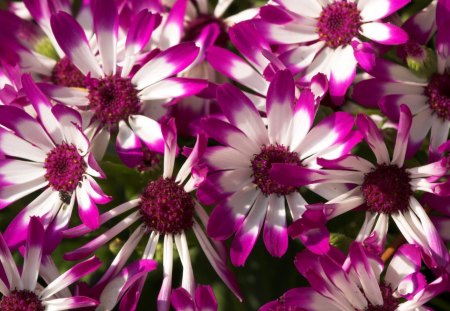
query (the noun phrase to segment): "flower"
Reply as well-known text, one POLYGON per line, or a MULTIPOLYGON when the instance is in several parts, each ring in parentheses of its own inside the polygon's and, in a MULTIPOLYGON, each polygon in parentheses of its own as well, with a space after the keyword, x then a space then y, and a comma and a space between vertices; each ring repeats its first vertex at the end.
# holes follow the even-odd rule
POLYGON ((436 16, 436 3, 432 2, 424 11, 412 17, 404 26, 414 40, 410 40, 403 50, 410 58, 414 56, 417 60, 421 54, 424 62, 432 64, 422 65, 428 71, 426 75, 419 75, 414 71, 386 60, 378 59, 373 69, 369 72, 373 77, 356 84, 352 96, 357 102, 365 106, 374 107, 379 107, 383 113, 391 119, 397 121, 399 117, 399 106, 404 103, 409 107, 414 117, 407 152, 407 158, 411 157, 418 151, 427 135, 431 130, 429 150, 431 160, 436 160, 438 156, 437 148, 447 140, 450 127, 450 97, 447 90, 450 86, 450 75, 446 63, 449 57, 445 47, 450 44, 447 32, 449 22, 442 22, 437 24, 436 48, 436 54, 425 46, 434 33, 436 16), (437 68, 435 61, 436 57, 438 64, 437 68))
POLYGON ((218 308, 217 301, 212 290, 210 286, 200 285, 196 289, 194 297, 189 294, 184 288, 180 288, 173 290, 171 296, 171 300, 173 308, 177 311, 189 310, 196 311, 217 311, 218 308))
POLYGON ((115 4, 107 0, 95 1, 93 12, 94 18, 94 31, 100 58, 95 57, 94 50, 90 47, 83 27, 69 14, 62 12, 52 15, 51 24, 53 33, 59 45, 66 55, 66 59, 61 59, 59 68, 61 77, 73 77, 72 71, 73 65, 81 72, 83 90, 51 85, 42 85, 43 89, 54 99, 88 112, 90 123, 86 132, 95 142, 95 147, 99 149, 96 153, 97 158, 102 156, 109 140, 110 132, 118 127, 120 136, 131 129, 145 142, 148 149, 162 153, 162 136, 156 141, 148 141, 141 126, 145 116, 160 118, 165 112, 161 104, 168 103, 171 99, 195 94, 207 86, 207 82, 199 79, 179 78, 174 76, 191 65, 198 55, 199 49, 193 42, 187 42, 176 45, 162 51, 156 48, 148 52, 145 48, 151 38, 153 30, 162 22, 160 15, 151 13, 146 9, 139 12, 132 21, 125 39, 125 47, 118 48, 118 29, 119 15, 115 4))
MULTIPOLYGON (((203 179, 204 171, 198 163, 205 147, 206 141, 203 136, 198 136, 197 143, 176 176, 173 176, 175 160, 178 150, 176 142, 177 137, 174 121, 172 118, 162 129, 165 150, 164 157, 164 174, 155 180, 150 181, 141 194, 140 198, 132 200, 116 207, 101 215, 99 220, 102 224, 129 211, 134 211, 123 219, 118 224, 80 248, 64 255, 67 260, 77 260, 85 257, 106 243, 121 232, 137 222, 139 225, 125 243, 109 268, 95 287, 102 287, 118 274, 139 243, 144 237, 148 240, 142 259, 150 259, 154 257, 158 241, 163 237, 163 262, 164 278, 158 298, 158 310, 169 310, 172 284, 173 247, 174 239, 183 267, 182 287, 193 297, 195 290, 194 274, 192 269, 186 235, 192 229, 201 247, 214 269, 226 284, 239 299, 240 295, 233 276, 226 266, 226 258, 222 244, 209 241, 201 227, 206 225, 208 217, 204 209, 194 198, 191 193, 203 179)), ((89 227, 83 225, 70 229, 63 234, 67 237, 76 237, 91 231, 89 227)), ((145 275, 138 283, 136 290, 140 292, 145 281, 145 275)))
POLYGON ((348 88, 354 80, 357 62, 363 68, 369 68, 373 65, 375 58, 374 48, 371 43, 361 41, 360 35, 378 43, 389 45, 395 45, 405 43, 408 38, 407 34, 400 28, 389 23, 382 22, 383 18, 392 14, 411 1, 407 0, 396 1, 392 0, 348 1, 344 0, 334 1, 302 0, 277 0, 275 5, 266 5, 260 9, 261 20, 254 20, 256 26, 270 43, 284 46, 289 45, 279 57, 294 74, 301 73, 299 82, 308 82, 319 72, 323 73, 330 79, 330 94, 335 104, 342 104, 345 95, 348 88), (290 44, 295 46, 290 48, 290 44))
POLYGON ((55 275, 56 268, 50 257, 44 253, 45 235, 44 228, 40 221, 37 217, 31 217, 27 237, 27 241, 25 246, 24 261, 21 273, 15 263, 11 253, 2 235, 0 233, 0 255, 2 267, 7 278, 0 281, 0 290, 2 297, 0 300, 0 310, 5 311, 27 310, 32 311, 69 310, 96 306, 99 302, 88 297, 80 296, 72 296, 67 287, 87 275, 98 269, 101 263, 95 256, 77 264, 61 275, 55 275), (44 288, 38 282, 39 275, 43 278, 47 284, 44 288))
MULTIPOLYGON (((280 257, 286 252, 288 242, 286 228, 286 199, 293 220, 299 219, 305 209, 306 201, 295 187, 285 186, 273 180, 268 173, 273 163, 288 163, 300 170, 305 179, 305 186, 309 185, 308 180, 317 174, 316 158, 320 156, 332 159, 346 153, 360 140, 360 136, 352 131, 353 117, 349 114, 340 111, 324 119, 317 126, 312 126, 318 106, 316 97, 310 89, 304 89, 297 102, 295 95, 294 79, 288 70, 277 72, 270 85, 267 95, 267 129, 253 102, 234 86, 227 84, 218 87, 217 96, 219 105, 228 120, 224 121, 213 118, 206 119, 202 124, 204 132, 222 145, 206 148, 205 159, 209 167, 207 179, 200 186, 197 195, 202 202, 209 205, 216 205, 211 214, 207 229, 208 235, 216 239, 224 240, 236 233, 231 246, 231 260, 234 265, 243 265, 252 250, 264 221, 264 241, 267 249, 272 256, 280 257)), ((332 198, 346 190, 338 187, 321 185, 321 187, 308 187, 325 198, 332 198)))
POLYGON ((7 158, 0 161, 0 178, 2 185, 0 192, 0 207, 3 208, 23 197, 40 189, 45 189, 42 193, 17 215, 15 219, 10 223, 4 235, 10 247, 17 247, 25 238, 30 216, 37 216, 42 217, 43 224, 47 229, 48 239, 46 246, 52 245, 56 247, 60 239, 60 231, 67 228, 74 205, 77 201, 79 215, 84 224, 92 228, 97 228, 99 224, 97 204, 104 204, 110 201, 110 197, 105 195, 93 177, 105 177, 90 151, 90 142, 82 131, 82 118, 78 112, 63 105, 52 106, 47 98, 34 83, 30 75, 24 75, 22 79, 23 89, 37 114, 38 120, 31 116, 22 109, 12 106, 0 106, 0 124, 5 127, 0 129, 0 150, 7 158))
MULTIPOLYGON (((304 242, 308 240, 310 227, 306 227, 302 222, 306 222, 315 215, 324 219, 317 219, 318 225, 335 217, 361 206, 366 212, 365 221, 356 239, 377 253, 381 252, 384 248, 388 229, 389 219, 393 219, 401 233, 409 243, 421 246, 431 261, 431 265, 446 266, 448 259, 448 252, 439 234, 424 209, 414 196, 418 190, 447 196, 447 192, 438 178, 447 174, 446 158, 426 165, 406 169, 404 162, 412 118, 410 110, 403 104, 400 109, 400 118, 394 152, 391 160, 381 132, 368 115, 358 115, 356 121, 358 129, 373 152, 377 160, 374 164, 363 158, 355 155, 346 155, 335 160, 318 159, 318 163, 331 171, 322 170, 323 176, 316 178, 316 182, 324 180, 357 185, 349 191, 323 204, 312 205, 308 207, 308 217, 299 221, 297 225, 293 226, 291 233, 299 236, 304 242)), ((277 164, 273 169, 278 181, 284 180, 288 185, 293 186, 302 182, 301 170, 297 172, 297 167, 277 164), (285 169, 287 174, 282 173, 285 169)), ((322 248, 318 252, 326 252, 328 248, 322 248)), ((313 229, 310 234, 316 236, 317 232, 313 229)))
POLYGON ((374 256, 358 243, 354 242, 350 247, 350 251, 345 261, 341 261, 335 256, 317 255, 307 251, 300 253, 296 256, 295 263, 297 269, 309 282, 311 286, 291 289, 276 301, 272 301, 260 308, 260 311, 304 310, 308 311, 325 310, 367 311, 384 310, 396 310, 400 311, 413 310, 425 310, 424 304, 445 290, 448 284, 448 276, 444 274, 428 284, 424 275, 420 273, 421 263, 421 256, 420 249, 413 245, 404 244, 398 249, 386 270, 384 277, 381 276, 385 266, 379 257, 374 256))

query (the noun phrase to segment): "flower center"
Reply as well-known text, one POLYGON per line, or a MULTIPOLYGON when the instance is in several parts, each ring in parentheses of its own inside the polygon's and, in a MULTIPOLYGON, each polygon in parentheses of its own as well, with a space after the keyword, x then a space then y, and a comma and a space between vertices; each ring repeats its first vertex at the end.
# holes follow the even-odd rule
POLYGON ((143 158, 141 163, 137 166, 137 170, 141 172, 153 171, 154 170, 158 167, 158 163, 159 165, 161 159, 161 155, 148 149, 147 147, 143 146, 143 158))
POLYGON ((349 44, 354 37, 358 34, 358 30, 361 24, 360 13, 357 8, 356 3, 352 2, 349 2, 345 1, 337 1, 330 4, 322 10, 317 23, 319 37, 330 47, 333 48, 349 44))
POLYGON ((117 74, 113 76, 109 76, 100 79, 92 78, 89 76, 85 78, 84 82, 89 92, 88 96, 91 108, 95 113, 97 119, 104 125, 112 125, 116 124, 121 120, 126 120, 129 115, 139 112, 141 105, 138 95, 138 91, 133 86, 130 79, 121 77, 117 74))
POLYGON ((275 181, 270 177, 269 172, 273 163, 294 164, 301 166, 301 162, 296 152, 289 152, 287 148, 282 145, 275 145, 263 146, 260 153, 256 155, 251 162, 251 166, 253 170, 253 175, 254 179, 253 181, 266 196, 274 193, 280 195, 286 195, 295 191, 297 189, 292 186, 285 186, 275 181))
POLYGON ((218 18, 213 15, 207 14, 199 14, 196 18, 188 23, 183 41, 195 41, 199 36, 205 27, 211 24, 216 24, 220 27, 220 32, 215 42, 215 46, 226 47, 227 43, 228 43, 229 37, 227 33, 227 28, 225 24, 222 20, 218 18))
POLYGON ((176 234, 191 228, 193 224, 194 211, 195 203, 191 195, 188 193, 172 179, 159 177, 161 178, 149 183, 141 195, 140 212, 145 223, 150 231, 155 231, 163 234, 167 233, 176 234))
POLYGON ((44 307, 41 302, 37 295, 33 292, 26 290, 14 290, 7 296, 3 296, 0 302, 0 310, 5 311, 44 311, 44 307))
POLYGON ((53 69, 51 76, 51 81, 57 85, 69 87, 84 87, 84 81, 85 77, 77 67, 73 65, 71 61, 66 57, 64 57, 57 62, 53 69))
POLYGON ((425 59, 427 55, 426 56, 426 51, 424 47, 415 41, 411 39, 404 44, 398 47, 399 56, 405 60, 409 57, 411 58, 418 59, 425 59))
POLYGON ((425 95, 429 98, 428 103, 431 109, 436 113, 438 117, 444 120, 450 120, 450 74, 447 72, 443 74, 434 74, 431 79, 428 85, 425 89, 425 95))
POLYGON ((86 169, 86 165, 82 157, 75 146, 62 143, 48 153, 44 165, 47 171, 45 177, 49 182, 53 189, 60 192, 60 196, 63 201, 67 203, 67 199, 70 198, 71 194, 76 188, 86 169))
POLYGON ((409 183, 410 179, 409 174, 406 170, 395 165, 389 165, 381 164, 370 172, 366 174, 362 186, 362 190, 368 209, 373 212, 390 214, 407 210, 409 207, 409 199, 413 192, 409 183))
POLYGON ((383 305, 374 306, 374 305, 369 304, 369 306, 363 311, 395 311, 399 305, 399 301, 397 298, 393 297, 393 292, 390 286, 387 285, 381 282, 380 287, 381 292, 383 299, 383 305))

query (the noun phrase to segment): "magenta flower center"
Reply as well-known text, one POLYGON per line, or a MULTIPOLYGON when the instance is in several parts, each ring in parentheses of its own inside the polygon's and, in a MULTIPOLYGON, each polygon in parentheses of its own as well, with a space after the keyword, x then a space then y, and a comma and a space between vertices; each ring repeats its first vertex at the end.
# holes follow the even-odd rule
POLYGON ((76 188, 86 170, 86 164, 75 146, 62 143, 48 153, 44 165, 46 172, 45 178, 49 181, 49 183, 55 191, 59 191, 62 199, 67 198, 67 195, 72 193, 76 188))
POLYGON ((45 309, 37 295, 33 292, 26 290, 15 290, 10 292, 9 296, 3 296, 0 302, 0 310, 3 311, 44 311, 45 309))
POLYGON ((297 190, 292 186, 285 186, 272 179, 269 174, 272 164, 274 163, 295 164, 301 167, 301 162, 297 153, 288 151, 288 149, 282 145, 275 145, 263 146, 260 153, 256 155, 251 162, 251 166, 253 170, 253 181, 265 195, 275 194, 280 195, 286 195, 297 190))
POLYGON ((140 210, 143 220, 150 231, 155 231, 164 234, 176 234, 191 228, 193 224, 195 203, 191 195, 184 190, 182 186, 178 185, 173 179, 160 177, 159 179, 150 182, 146 187, 141 195, 140 210))
POLYGON ((425 95, 429 98, 428 103, 431 109, 436 113, 438 117, 444 120, 450 120, 450 74, 447 72, 443 74, 437 74, 433 75, 428 85, 425 89, 425 95))
POLYGON ((89 99, 91 109, 95 112, 96 118, 104 125, 112 125, 116 124, 121 120, 125 120, 132 114, 138 113, 141 107, 141 103, 138 96, 138 92, 132 84, 130 78, 123 78, 118 75, 114 75, 99 79, 88 77, 84 81, 89 93, 88 97, 89 99))
POLYGON ((72 87, 84 87, 84 81, 85 77, 77 67, 73 65, 71 61, 66 57, 64 57, 58 61, 54 67, 52 72, 51 77, 52 82, 56 84, 61 86, 72 87))
POLYGON ((419 60, 424 60, 427 56, 426 50, 425 49, 422 45, 415 41, 411 39, 404 44, 398 47, 398 51, 399 55, 402 59, 406 61, 407 58, 410 57, 419 60))
POLYGON ((365 175, 364 181, 362 185, 362 192, 369 210, 373 212, 389 214, 395 213, 407 210, 409 207, 409 200, 413 192, 409 183, 411 179, 408 172, 406 170, 395 165, 390 165, 380 164, 373 170, 365 175))
POLYGON ((376 306, 369 304, 369 306, 363 311, 395 311, 399 305, 399 301, 397 298, 393 297, 393 291, 390 286, 386 285, 385 283, 381 283, 380 286, 381 293, 383 298, 383 303, 385 304, 376 306))
POLYGON ((324 8, 319 17, 317 25, 319 37, 331 48, 335 48, 349 44, 354 37, 358 35, 358 30, 361 24, 360 12, 357 8, 356 3, 352 2, 349 2, 345 1, 337 1, 330 4, 324 8))
POLYGON ((148 149, 147 147, 143 146, 143 158, 141 163, 137 166, 137 170, 141 172, 153 171, 154 170, 158 167, 158 163, 159 165, 161 159, 161 155, 148 149))

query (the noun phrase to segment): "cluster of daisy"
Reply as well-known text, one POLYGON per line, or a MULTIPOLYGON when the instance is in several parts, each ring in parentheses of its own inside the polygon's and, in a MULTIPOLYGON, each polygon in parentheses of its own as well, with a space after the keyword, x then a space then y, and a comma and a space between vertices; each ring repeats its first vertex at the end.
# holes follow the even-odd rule
MULTIPOLYGON (((0 206, 4 227, 0 227, 0 311, 113 310, 204 311, 221 309, 212 286, 195 282, 205 277, 193 271, 197 263, 192 253, 199 248, 215 274, 238 300, 246 300, 233 271, 258 258, 250 257, 261 233, 267 257, 274 262, 289 255, 288 248, 299 252, 293 261, 304 286, 288 290, 280 298, 258 304, 259 311, 324 310, 366 311, 431 310, 426 304, 449 291, 450 258, 447 243, 450 236, 450 0, 417 1, 403 0, 271 0, 243 10, 234 0, 25 0, 5 2, 0 12, 0 206), (160 270, 159 293, 149 293, 145 287, 148 279, 157 279, 160 270), (150 307, 139 304, 141 295, 158 297, 150 307)), ((266 276, 258 274, 257 280, 263 284, 266 276)), ((282 293, 272 292, 273 299, 282 293)))

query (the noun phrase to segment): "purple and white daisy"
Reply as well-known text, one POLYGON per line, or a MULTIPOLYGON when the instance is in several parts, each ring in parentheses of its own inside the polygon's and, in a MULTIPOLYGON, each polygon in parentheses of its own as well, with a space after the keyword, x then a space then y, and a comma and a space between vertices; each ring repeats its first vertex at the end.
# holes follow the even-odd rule
POLYGON ((72 284, 76 282, 83 277, 97 270, 102 263, 95 256, 83 262, 78 263, 63 274, 56 274, 57 270, 49 256, 45 255, 44 248, 46 236, 43 226, 37 217, 30 217, 28 231, 24 254, 24 262, 21 270, 17 267, 13 257, 1 233, 0 234, 0 256, 1 266, 4 272, 0 280, 0 292, 2 296, 0 300, 0 310, 5 311, 27 310, 36 311, 44 311, 71 310, 88 307, 95 307, 98 303, 96 300, 82 296, 72 296, 68 288, 72 284), (48 285, 44 286, 37 282, 40 275, 48 285))
MULTIPOLYGON (((223 240, 236 233, 231 246, 231 260, 234 265, 243 265, 250 254, 264 222, 264 241, 267 249, 271 255, 280 257, 287 251, 288 241, 286 226, 286 201, 293 220, 300 218, 305 209, 306 201, 295 187, 285 186, 273 180, 268 174, 273 163, 290 163, 301 171, 307 185, 307 180, 315 176, 319 167, 316 162, 317 156, 332 159, 348 153, 361 137, 352 130, 354 119, 350 114, 339 112, 327 117, 314 127, 313 124, 318 106, 315 94, 309 89, 305 88, 296 101, 294 79, 288 70, 277 72, 270 85, 267 95, 267 128, 254 103, 234 86, 227 84, 218 87, 217 99, 227 121, 211 118, 203 120, 203 129, 210 137, 224 146, 208 147, 204 156, 209 168, 208 176, 197 192, 197 196, 203 203, 216 206, 211 214, 207 229, 208 235, 216 239, 223 240)), ((329 200, 346 190, 339 187, 322 185, 308 188, 329 200)))
POLYGON ((450 38, 448 29, 450 22, 436 23, 436 2, 432 2, 429 6, 406 22, 403 27, 409 32, 412 38, 405 46, 400 47, 406 61, 412 68, 419 67, 419 71, 425 71, 426 75, 419 75, 414 70, 410 70, 401 65, 384 60, 378 58, 373 69, 369 71, 371 77, 355 85, 352 96, 360 104, 370 107, 379 107, 384 114, 394 121, 398 121, 400 104, 406 104, 414 115, 407 153, 407 157, 411 157, 418 151, 427 135, 431 130, 429 149, 431 159, 436 160, 438 155, 437 148, 448 139, 450 127, 450 97, 448 93, 450 83, 448 46, 450 46, 450 38), (426 46, 437 28, 436 45, 436 54, 426 46))
MULTIPOLYGON (((129 211, 134 211, 106 232, 80 248, 65 255, 67 260, 77 260, 87 256, 112 239, 118 234, 138 222, 138 226, 123 246, 111 265, 95 287, 101 287, 118 274, 134 251, 138 243, 144 238, 148 240, 143 255, 143 259, 151 259, 155 256, 156 247, 161 237, 164 241, 163 250, 163 262, 164 278, 158 298, 158 310, 167 310, 170 306, 170 298, 172 286, 173 247, 174 241, 183 266, 182 287, 193 297, 195 293, 195 283, 186 236, 187 232, 193 231, 201 247, 214 269, 225 283, 239 298, 240 294, 233 276, 227 267, 224 246, 220 243, 210 241, 204 232, 208 217, 204 209, 194 198, 191 193, 198 187, 198 183, 202 182, 205 173, 199 162, 206 144, 206 139, 202 136, 198 136, 197 143, 176 176, 173 176, 175 160, 178 151, 176 129, 173 118, 163 128, 165 154, 163 175, 154 181, 150 181, 142 192, 140 197, 118 206, 100 216, 100 223, 102 224, 129 211)), ((65 231, 64 235, 68 237, 76 237, 91 231, 89 227, 82 225, 65 231)), ((145 282, 145 276, 139 280, 135 290, 139 294, 145 282)))
POLYGON ((37 115, 37 120, 18 107, 10 106, 0 106, 0 145, 0 151, 7 157, 0 161, 0 207, 4 208, 14 202, 40 189, 45 189, 42 193, 17 215, 7 228, 4 236, 10 247, 15 247, 25 239, 30 216, 37 216, 41 217, 48 234, 48 245, 56 246, 60 238, 60 231, 66 229, 75 203, 77 202, 79 215, 84 224, 92 228, 97 228, 99 224, 99 214, 96 204, 104 204, 110 201, 110 197, 105 195, 93 177, 101 178, 105 177, 90 151, 90 142, 82 131, 82 118, 78 112, 63 105, 52 105, 47 98, 40 90, 29 75, 24 75, 22 79, 23 90, 31 103, 37 115))
POLYGON ((446 290, 448 283, 448 276, 444 274, 436 279, 429 283, 421 272, 421 254, 420 249, 413 245, 403 245, 398 249, 382 277, 384 265, 380 258, 374 256, 355 241, 350 247, 349 254, 344 262, 339 260, 339 256, 317 255, 307 251, 300 253, 296 256, 295 263, 297 269, 310 283, 311 287, 305 287, 295 288, 288 291, 276 301, 272 301, 261 307, 259 311, 279 311, 296 310, 315 311, 319 310, 340 311, 376 311, 383 310, 387 311, 432 310, 424 305, 430 300, 446 290))
POLYGON ((212 289, 210 286, 202 285, 198 285, 195 291, 195 296, 191 296, 184 288, 180 288, 173 290, 171 296, 171 300, 173 308, 177 311, 217 311, 218 307, 217 301, 212 289))
POLYGON ((118 27, 119 17, 117 7, 108 0, 97 0, 94 5, 94 20, 95 48, 91 48, 82 26, 69 14, 62 12, 53 15, 51 19, 52 31, 59 45, 67 57, 60 62, 68 61, 71 66, 61 65, 61 77, 70 77, 73 66, 80 70, 83 90, 51 85, 42 85, 44 91, 57 100, 85 111, 90 121, 87 131, 89 137, 95 136, 95 144, 99 151, 95 154, 101 156, 109 140, 110 131, 118 127, 120 135, 131 130, 142 139, 150 150, 163 152, 163 144, 161 135, 152 142, 143 134, 142 121, 147 115, 158 119, 162 114, 162 105, 168 103, 171 99, 195 94, 207 86, 207 82, 199 79, 173 77, 193 63, 200 51, 193 42, 182 43, 162 51, 154 49, 149 52, 145 50, 154 29, 161 23, 161 17, 146 10, 139 12, 133 20, 124 39, 118 40, 118 27))
MULTIPOLYGON (((312 228, 305 223, 316 215, 319 219, 318 224, 329 220, 361 206, 366 212, 366 217, 356 240, 377 253, 381 253, 384 248, 388 231, 389 219, 393 219, 401 233, 409 243, 419 245, 430 258, 432 266, 446 266, 449 257, 448 252, 438 232, 424 209, 414 195, 421 191, 442 195, 449 195, 438 178, 447 174, 447 159, 421 166, 408 168, 404 164, 405 156, 412 120, 411 112, 407 106, 403 105, 400 109, 400 118, 395 146, 391 159, 381 132, 371 118, 366 115, 358 115, 356 121, 358 129, 375 155, 376 163, 374 164, 363 158, 355 155, 347 155, 335 160, 318 159, 318 163, 331 171, 322 170, 322 176, 317 176, 317 181, 327 180, 339 183, 352 184, 357 185, 349 191, 323 204, 309 205, 304 218, 290 228, 292 235, 299 236, 307 247, 316 242, 310 237, 318 235, 316 228, 312 228)), ((282 182, 292 186, 303 184, 302 171, 296 167, 276 164, 272 169, 273 176, 282 182)), ((317 252, 326 252, 328 247, 312 247, 317 252)))
POLYGON ((280 59, 293 74, 300 74, 300 82, 308 82, 318 73, 324 73, 330 80, 330 94, 335 104, 342 104, 347 90, 355 78, 356 68, 358 62, 362 68, 370 68, 375 60, 374 49, 371 43, 362 40, 361 36, 378 43, 389 45, 404 44, 408 38, 407 34, 400 28, 392 24, 383 22, 382 19, 392 14, 410 2, 409 0, 359 0, 351 1, 343 0, 333 1, 311 0, 275 0, 275 4, 267 5, 261 8, 260 15, 262 20, 254 20, 256 26, 270 43, 278 45, 297 45, 280 54, 280 59))

